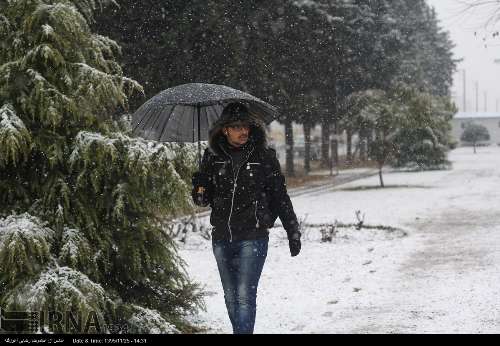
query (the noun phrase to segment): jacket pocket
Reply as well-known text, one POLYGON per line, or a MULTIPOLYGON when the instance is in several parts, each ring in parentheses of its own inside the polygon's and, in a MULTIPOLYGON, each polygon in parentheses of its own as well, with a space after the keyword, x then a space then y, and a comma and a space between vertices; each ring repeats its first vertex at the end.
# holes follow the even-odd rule
POLYGON ((215 197, 213 201, 212 209, 210 217, 210 222, 212 226, 220 228, 220 227, 225 225, 227 223, 227 219, 225 214, 224 211, 225 209, 224 202, 223 198, 219 197, 215 197))
POLYGON ((273 227, 274 226, 275 218, 273 220, 272 214, 266 202, 268 201, 261 200, 257 200, 255 204, 256 208, 255 209, 255 218, 257 222, 258 220, 258 226, 256 227, 264 228, 268 229, 273 227))

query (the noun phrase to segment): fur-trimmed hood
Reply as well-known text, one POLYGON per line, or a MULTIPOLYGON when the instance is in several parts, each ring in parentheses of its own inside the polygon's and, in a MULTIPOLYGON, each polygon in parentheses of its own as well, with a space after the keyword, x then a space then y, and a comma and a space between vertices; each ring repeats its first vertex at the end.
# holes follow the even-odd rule
MULTIPOLYGON (((209 131, 208 145, 211 152, 219 156, 225 156, 224 152, 221 147, 223 145, 229 145, 226 137, 222 132, 223 129, 229 122, 219 119, 209 131)), ((267 142, 265 126, 262 122, 256 119, 252 119, 250 122, 250 131, 248 144, 254 146, 258 150, 263 150, 267 148, 267 142)))

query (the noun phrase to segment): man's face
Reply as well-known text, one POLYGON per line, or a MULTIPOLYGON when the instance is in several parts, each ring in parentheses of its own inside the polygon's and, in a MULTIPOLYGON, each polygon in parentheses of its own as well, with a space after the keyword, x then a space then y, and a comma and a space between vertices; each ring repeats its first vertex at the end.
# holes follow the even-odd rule
POLYGON ((244 122, 236 122, 224 127, 223 132, 226 136, 229 143, 230 144, 235 147, 239 147, 243 145, 247 142, 249 138, 250 128, 249 124, 244 122))

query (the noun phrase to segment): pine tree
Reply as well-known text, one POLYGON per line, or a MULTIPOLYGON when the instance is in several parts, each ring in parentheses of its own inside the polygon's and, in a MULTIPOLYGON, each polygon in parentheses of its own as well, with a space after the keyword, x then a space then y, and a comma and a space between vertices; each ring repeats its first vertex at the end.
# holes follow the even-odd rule
POLYGON ((20 0, 0 2, 0 304, 2 308, 19 310, 72 312, 86 316, 92 313, 100 319, 101 332, 107 332, 106 325, 127 324, 132 332, 174 332, 187 326, 182 319, 183 315, 202 307, 200 295, 196 286, 188 280, 172 239, 162 230, 161 221, 191 209, 188 180, 196 162, 191 147, 151 143, 128 136, 115 112, 117 108, 126 109, 129 96, 134 92, 143 91, 140 85, 124 76, 116 59, 120 52, 119 46, 112 40, 93 33, 89 27, 96 11, 105 4, 106 0, 20 0))
POLYGON ((400 57, 400 70, 395 80, 416 86, 421 91, 430 93, 436 96, 449 96, 453 78, 453 74, 456 68, 457 60, 453 58, 453 49, 454 45, 450 39, 449 34, 440 27, 436 12, 425 0, 400 0, 393 3, 395 19, 398 23, 404 47, 399 51, 400 57))

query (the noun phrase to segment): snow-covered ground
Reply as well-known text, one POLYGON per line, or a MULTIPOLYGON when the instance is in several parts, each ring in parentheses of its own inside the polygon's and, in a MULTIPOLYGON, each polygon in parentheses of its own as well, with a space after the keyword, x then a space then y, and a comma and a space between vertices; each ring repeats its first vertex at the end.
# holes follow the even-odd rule
MULTIPOLYGON (((378 189, 378 176, 360 180, 319 193, 292 198, 297 215, 309 224, 341 222, 355 223, 357 210, 365 215, 364 224, 390 226, 402 229, 407 233, 363 229, 358 231, 353 228, 341 231, 330 243, 320 243, 319 228, 304 229, 303 249, 298 257, 291 259, 283 228, 272 229, 268 256, 260 282, 257 301, 256 333, 499 333, 500 326, 500 147, 480 148, 475 156, 470 148, 460 148, 450 154, 453 170, 412 173, 391 172, 383 175, 387 188, 378 189)), ((179 250, 187 265, 187 270, 192 279, 202 284, 206 292, 207 311, 193 319, 215 333, 232 333, 226 311, 221 284, 209 242, 193 234, 179 250)))

